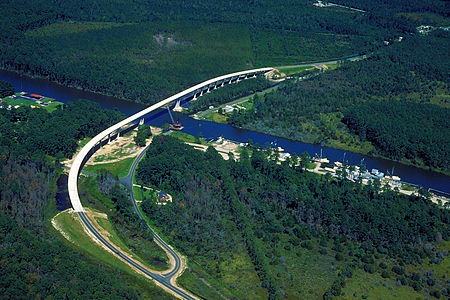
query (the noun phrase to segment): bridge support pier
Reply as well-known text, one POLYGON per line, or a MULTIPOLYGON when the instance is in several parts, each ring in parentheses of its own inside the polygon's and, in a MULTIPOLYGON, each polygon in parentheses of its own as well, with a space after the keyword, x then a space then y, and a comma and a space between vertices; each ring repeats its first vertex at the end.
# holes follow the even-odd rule
POLYGON ((120 132, 121 128, 120 127, 117 131, 117 138, 121 137, 120 136, 120 132))
POLYGON ((144 123, 144 118, 141 118, 139 122, 139 125, 143 125, 144 123))
POLYGON ((111 140, 111 134, 108 134, 108 144, 110 144, 111 140))

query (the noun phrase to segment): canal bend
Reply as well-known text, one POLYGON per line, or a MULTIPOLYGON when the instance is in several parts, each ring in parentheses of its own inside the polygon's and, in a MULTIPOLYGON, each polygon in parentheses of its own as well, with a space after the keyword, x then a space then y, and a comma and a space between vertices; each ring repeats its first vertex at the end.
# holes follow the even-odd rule
MULTIPOLYGON (((159 285, 163 286, 176 296, 183 299, 196 299, 194 296, 178 287, 170 280, 179 270, 173 270, 164 275, 154 273, 132 259, 107 241, 98 230, 97 231, 86 216, 78 192, 78 178, 83 166, 92 154, 98 149, 113 139, 119 137, 121 132, 131 125, 134 127, 136 122, 143 123, 145 116, 159 108, 179 100, 184 101, 196 98, 213 89, 242 80, 255 77, 259 74, 266 73, 275 68, 261 68, 228 74, 211 79, 196 85, 161 101, 129 117, 106 129, 97 135, 84 146, 76 156, 69 172, 68 183, 68 188, 69 196, 73 210, 76 212, 87 231, 118 257, 129 265, 145 274, 159 285)), ((174 260, 180 257, 172 248, 170 252, 175 255, 174 260)), ((175 264, 175 266, 179 268, 181 264, 175 264)), ((161 240, 163 245, 170 247, 161 240)))

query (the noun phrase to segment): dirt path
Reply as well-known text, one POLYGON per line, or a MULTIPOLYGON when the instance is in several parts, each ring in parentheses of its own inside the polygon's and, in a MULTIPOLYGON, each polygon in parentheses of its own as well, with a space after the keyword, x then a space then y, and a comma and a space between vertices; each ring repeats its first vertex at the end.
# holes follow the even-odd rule
MULTIPOLYGON (((136 129, 126 136, 121 136, 107 144, 102 147, 95 152, 86 163, 86 165, 94 165, 110 163, 116 162, 120 161, 124 159, 136 157, 144 148, 135 145, 134 139, 136 135, 137 131, 136 129)), ((65 165, 69 170, 74 160, 81 148, 72 156, 72 158, 61 162, 65 165)), ((155 127, 151 127, 152 136, 159 135, 162 131, 162 129, 155 127)))

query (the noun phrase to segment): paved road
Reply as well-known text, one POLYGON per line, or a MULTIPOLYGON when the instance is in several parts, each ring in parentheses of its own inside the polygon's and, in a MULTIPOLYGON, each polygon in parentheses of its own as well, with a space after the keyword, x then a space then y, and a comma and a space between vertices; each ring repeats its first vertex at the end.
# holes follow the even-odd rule
MULTIPOLYGON (((129 172, 126 177, 120 178, 119 181, 128 188, 130 198, 132 202, 134 210, 138 215, 140 219, 145 220, 141 212, 137 206, 133 193, 133 179, 135 171, 140 161, 144 156, 147 151, 150 143, 136 158, 130 168, 129 172)), ((155 231, 147 224, 148 227, 152 233, 156 242, 160 244, 163 249, 173 258, 175 263, 172 269, 165 273, 163 275, 170 280, 180 269, 182 265, 181 257, 178 253, 174 251, 172 247, 165 243, 155 231)))
POLYGON ((104 238, 96 229, 91 223, 87 217, 84 212, 77 212, 79 217, 82 222, 88 229, 99 241, 127 263, 145 274, 176 294, 184 298, 184 299, 193 300, 197 299, 189 294, 183 290, 173 285, 170 280, 174 273, 171 272, 167 274, 158 274, 151 272, 122 253, 119 249, 115 247, 104 238))
MULTIPOLYGON (((164 246, 173 256, 176 259, 175 268, 167 273, 162 275, 153 273, 142 266, 127 256, 108 242, 95 228, 90 222, 86 216, 78 192, 78 178, 84 164, 86 158, 100 145, 111 137, 118 136, 121 130, 128 125, 143 118, 151 112, 184 97, 194 94, 226 81, 239 78, 266 72, 273 70, 275 68, 269 67, 232 73, 210 79, 187 89, 150 106, 143 110, 102 131, 89 141, 80 151, 75 158, 70 169, 68 179, 68 188, 69 196, 73 210, 77 213, 85 227, 89 231, 100 241, 114 253, 125 261, 130 265, 138 269, 151 278, 171 291, 175 295, 187 299, 197 299, 187 293, 174 285, 169 281, 177 271, 177 263, 179 268, 181 261, 176 262, 178 257, 177 253, 161 240, 156 234, 154 238, 164 246)), ((136 206, 134 207, 140 218, 142 216, 136 206)), ((134 200, 132 201, 136 205, 134 200)))
MULTIPOLYGON (((237 79, 267 72, 274 69, 270 67, 266 68, 254 69, 224 75, 207 80, 156 103, 104 130, 91 139, 80 151, 75 158, 70 169, 68 179, 68 188, 69 196, 73 209, 79 216, 82 221, 83 225, 107 247, 112 250, 115 254, 123 259, 129 264, 137 268, 154 280, 168 289, 176 296, 186 299, 196 299, 196 298, 172 284, 170 280, 179 270, 181 266, 181 260, 178 254, 157 235, 155 234, 155 240, 161 244, 173 257, 175 261, 175 265, 173 269, 162 275, 153 273, 122 253, 120 249, 114 247, 104 238, 100 234, 85 216, 83 207, 78 192, 78 178, 84 164, 86 158, 98 147, 112 138, 119 135, 120 131, 128 125, 142 119, 147 115, 157 109, 184 97, 196 94, 219 84, 230 83, 232 79, 237 79)), ((142 216, 137 208, 135 201, 133 200, 136 211, 141 218, 142 216)), ((132 178, 133 175, 128 174, 128 183, 132 178)), ((133 168, 133 174, 137 164, 133 168)), ((133 196, 131 191, 131 198, 133 196)))
POLYGON ((312 62, 302 63, 297 64, 293 65, 282 66, 274 67, 274 68, 279 70, 293 68, 299 67, 318 66, 324 64, 333 64, 338 63, 344 61, 355 61, 367 58, 365 54, 361 55, 356 54, 350 56, 339 58, 329 60, 312 62))

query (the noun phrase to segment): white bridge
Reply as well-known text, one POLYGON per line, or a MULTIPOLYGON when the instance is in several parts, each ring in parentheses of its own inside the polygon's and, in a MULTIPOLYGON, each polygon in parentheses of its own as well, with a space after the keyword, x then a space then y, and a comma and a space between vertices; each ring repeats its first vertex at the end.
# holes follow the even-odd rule
POLYGON ((196 85, 159 102, 137 113, 106 129, 97 135, 86 144, 77 155, 70 170, 68 180, 68 189, 70 201, 75 212, 84 212, 78 193, 78 179, 80 171, 93 152, 113 138, 120 135, 121 130, 123 130, 129 125, 134 123, 139 119, 139 124, 143 124, 144 120, 144 116, 165 105, 178 100, 183 101, 191 99, 194 100, 213 89, 245 79, 252 78, 259 74, 269 72, 275 68, 266 68, 254 69, 225 75, 211 79, 196 85))

